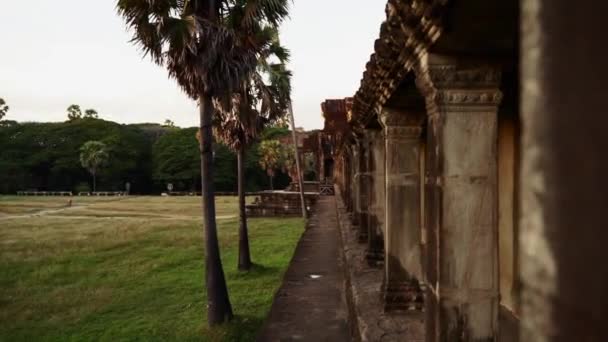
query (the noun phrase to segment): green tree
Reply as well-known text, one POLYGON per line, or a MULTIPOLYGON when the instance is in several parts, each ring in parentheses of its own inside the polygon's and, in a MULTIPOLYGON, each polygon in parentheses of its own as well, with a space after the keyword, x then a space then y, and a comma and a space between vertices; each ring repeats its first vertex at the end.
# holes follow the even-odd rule
POLYGON ((200 154, 197 141, 195 140, 196 128, 188 128, 190 129, 175 130, 164 135, 155 143, 152 149, 153 163, 153 178, 161 184, 172 183, 177 186, 176 190, 181 190, 186 189, 196 191, 197 186, 200 181, 200 154))
POLYGON ((283 159, 283 154, 280 142, 277 140, 267 140, 262 142, 259 146, 260 159, 259 160, 260 165, 267 173, 269 177, 271 190, 274 190, 273 180, 276 174, 277 169, 281 168, 282 157, 283 159))
POLYGON ((263 22, 276 27, 288 15, 288 0, 192 0, 186 1, 164 0, 118 0, 118 12, 134 30, 134 39, 156 63, 166 67, 170 76, 175 78, 186 94, 199 102, 201 141, 200 140, 203 216, 206 240, 206 281, 208 304, 208 323, 214 325, 230 320, 233 316, 220 257, 215 216, 215 205, 213 183, 213 146, 212 123, 215 110, 214 101, 229 105, 233 93, 237 92, 245 79, 256 68, 257 56, 263 47, 248 39, 249 33, 263 22))
POLYGON ((9 110, 10 109, 3 98, 0 98, 0 120, 2 120, 9 110))
POLYGON ((82 118, 82 112, 79 105, 72 104, 67 108, 67 112, 68 120, 70 120, 70 121, 82 118))
POLYGON ((97 119, 98 117, 98 112, 96 110, 92 109, 86 109, 83 117, 86 118, 92 118, 97 119))
POLYGON ((87 141, 80 149, 80 161, 82 166, 89 171, 93 178, 93 191, 96 192, 96 177, 98 173, 99 169, 107 164, 109 159, 109 155, 108 150, 106 144, 99 141, 87 141))
POLYGON ((171 128, 175 128, 176 127, 173 121, 169 119, 166 119, 163 124, 163 127, 171 128))

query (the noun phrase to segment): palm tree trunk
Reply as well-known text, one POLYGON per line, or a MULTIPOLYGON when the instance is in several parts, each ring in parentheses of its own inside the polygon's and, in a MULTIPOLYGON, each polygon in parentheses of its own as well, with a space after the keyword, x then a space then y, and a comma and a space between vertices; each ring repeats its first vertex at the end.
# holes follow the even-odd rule
POLYGON ((270 186, 270 190, 274 190, 273 180, 274 176, 273 175, 269 175, 270 186))
POLYGON ((239 208, 240 223, 239 234, 239 247, 238 270, 246 271, 251 268, 251 261, 249 245, 247 221, 245 202, 245 168, 244 164, 245 160, 245 148, 243 144, 239 149, 237 155, 238 188, 239 208))
POLYGON ((93 173, 93 192, 96 192, 96 175, 97 174, 93 173))
POLYGON ((233 316, 231 305, 229 299, 225 278, 220 257, 220 253, 217 233, 215 203, 213 181, 213 153, 212 118, 214 110, 211 96, 202 93, 199 98, 201 139, 200 140, 201 162, 202 199, 203 221, 205 235, 206 269, 206 280, 208 308, 208 322, 210 326, 220 324, 230 320, 233 316))

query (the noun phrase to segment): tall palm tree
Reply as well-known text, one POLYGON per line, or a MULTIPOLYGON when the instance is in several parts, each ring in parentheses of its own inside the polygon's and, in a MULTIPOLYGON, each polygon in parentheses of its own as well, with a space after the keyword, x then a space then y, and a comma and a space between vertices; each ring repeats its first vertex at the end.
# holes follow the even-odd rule
POLYGON ((273 181, 276 171, 281 165, 282 159, 282 150, 280 142, 277 140, 264 140, 259 146, 260 157, 259 162, 260 166, 266 171, 269 177, 270 181, 270 186, 271 190, 274 190, 273 181))
POLYGON ((134 41, 158 64, 166 67, 170 76, 175 78, 185 93, 193 99, 198 100, 201 136, 200 140, 203 218, 206 246, 206 282, 208 306, 208 321, 211 326, 232 319, 232 312, 220 257, 216 223, 213 181, 213 157, 212 122, 216 105, 221 103, 226 107, 230 107, 232 94, 238 92, 242 84, 255 69, 261 48, 248 38, 251 31, 262 21, 276 28, 288 14, 288 0, 118 0, 117 8, 119 13, 134 31, 134 41))
MULTIPOLYGON (((267 47, 259 56, 257 71, 251 74, 251 79, 244 81, 240 92, 234 95, 232 110, 228 111, 219 111, 216 116, 215 125, 216 136, 237 154, 237 163, 239 210, 239 246, 238 269, 246 271, 250 269, 252 264, 249 245, 245 199, 245 150, 259 135, 261 131, 267 124, 275 122, 286 114, 286 101, 289 97, 289 93, 282 93, 282 91, 289 90, 279 86, 278 81, 283 81, 280 77, 272 76, 278 70, 284 70, 289 54, 287 50, 280 45, 278 31, 271 27, 265 27, 253 34, 251 38, 259 41, 258 45, 267 47), (274 58, 279 63, 271 63, 274 58), (270 83, 264 82, 265 78, 270 80, 270 83)), ((284 77, 290 76, 285 72, 284 77)))
POLYGON ((107 163, 109 159, 109 155, 107 147, 103 142, 97 141, 88 141, 81 146, 80 151, 80 161, 82 166, 88 170, 91 174, 93 178, 93 192, 96 192, 96 177, 99 170, 102 167, 107 163))

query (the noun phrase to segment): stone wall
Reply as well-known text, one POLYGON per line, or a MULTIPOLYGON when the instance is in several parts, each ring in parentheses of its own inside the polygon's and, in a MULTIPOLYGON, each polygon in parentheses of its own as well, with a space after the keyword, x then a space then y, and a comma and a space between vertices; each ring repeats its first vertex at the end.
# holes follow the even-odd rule
MULTIPOLYGON (((279 217, 283 216, 298 217, 302 216, 300 193, 298 192, 284 191, 266 191, 257 193, 257 197, 253 204, 246 206, 247 214, 248 217, 279 217)), ((305 200, 308 214, 313 209, 318 199, 319 193, 305 193, 305 200)))

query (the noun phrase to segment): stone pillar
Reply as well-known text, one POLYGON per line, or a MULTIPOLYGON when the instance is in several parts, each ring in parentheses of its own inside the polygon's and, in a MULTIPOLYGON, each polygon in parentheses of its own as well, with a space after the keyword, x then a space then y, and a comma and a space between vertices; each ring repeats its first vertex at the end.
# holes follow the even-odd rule
POLYGON ((427 341, 494 341, 497 337, 497 318, 499 298, 498 279, 497 196, 497 111, 503 95, 499 89, 501 79, 500 69, 491 65, 467 63, 433 56, 431 61, 424 59, 417 73, 417 82, 426 98, 428 121, 427 133, 426 186, 428 195, 426 208, 428 236, 426 257, 427 263, 427 341))
POLYGON ((358 227, 359 221, 357 205, 358 187, 358 181, 357 177, 358 169, 358 144, 355 140, 350 146, 350 152, 351 150, 350 158, 350 175, 349 173, 351 188, 349 193, 350 195, 351 214, 352 224, 353 228, 358 227))
POLYGON ((385 218, 385 178, 384 171, 385 157, 384 138, 381 130, 367 130, 366 133, 369 141, 370 151, 368 158, 369 174, 369 187, 368 240, 368 247, 366 253, 366 258, 370 266, 374 267, 381 266, 384 261, 384 243, 383 234, 385 218))
POLYGON ((385 197, 385 222, 386 226, 385 243, 386 256, 385 265, 385 284, 384 288, 385 310, 421 310, 423 305, 423 295, 419 285, 422 273, 421 261, 420 230, 420 185, 419 142, 421 131, 420 122, 412 122, 405 113, 385 108, 381 114, 381 120, 384 127, 386 160, 385 161, 386 184, 385 197))
POLYGON ((608 172, 608 126, 606 81, 608 77, 608 46, 604 42, 608 2, 583 0, 576 3, 577 10, 572 10, 566 2, 546 0, 530 0, 522 2, 521 86, 522 152, 521 184, 520 255, 522 326, 521 341, 608 341, 608 268, 605 263, 608 258, 608 191, 606 183, 608 172))
POLYGON ((317 178, 320 183, 324 183, 325 181, 325 157, 326 159, 325 152, 325 141, 324 137, 320 134, 319 135, 319 151, 317 155, 317 178))
POLYGON ((352 210, 352 206, 350 200, 351 196, 349 195, 352 190, 352 185, 350 177, 352 172, 350 171, 351 165, 351 151, 347 146, 342 152, 342 165, 343 169, 342 176, 342 180, 343 188, 341 192, 343 200, 346 206, 346 210, 350 213, 352 210))
POLYGON ((356 193, 355 197, 356 203, 356 209, 358 237, 359 242, 363 243, 367 241, 368 237, 368 232, 369 188, 368 155, 369 157, 369 142, 366 136, 362 135, 357 138, 357 158, 356 162, 357 166, 357 170, 355 175, 356 189, 356 193))

